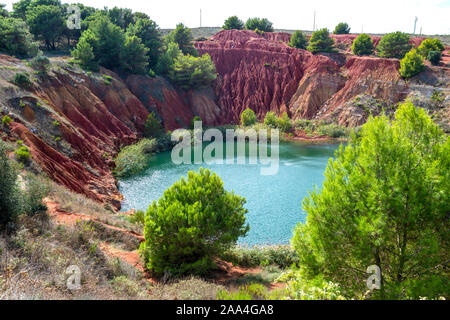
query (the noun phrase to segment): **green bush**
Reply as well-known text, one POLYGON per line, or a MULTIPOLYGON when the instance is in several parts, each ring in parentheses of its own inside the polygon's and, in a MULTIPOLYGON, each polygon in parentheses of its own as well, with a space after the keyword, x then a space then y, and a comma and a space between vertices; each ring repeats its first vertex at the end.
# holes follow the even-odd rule
POLYGON ((47 196, 50 190, 48 182, 42 178, 40 178, 31 173, 27 173, 27 174, 24 180, 25 182, 25 186, 22 197, 22 204, 23 212, 30 216, 43 212, 47 211, 47 207, 42 201, 42 199, 47 196))
POLYGON ((232 16, 225 20, 224 24, 222 28, 225 30, 230 30, 234 29, 236 30, 240 30, 244 29, 244 22, 241 20, 236 16, 232 16))
POLYGON ((434 51, 443 52, 445 49, 444 45, 443 45, 439 39, 424 39, 417 49, 417 51, 422 57, 427 58, 430 51, 434 51))
POLYGON ((71 53, 72 57, 74 57, 80 65, 83 68, 87 70, 92 70, 97 71, 98 67, 93 50, 93 46, 89 43, 87 33, 83 33, 84 36, 80 38, 76 47, 71 53))
POLYGON ((322 135, 325 135, 332 138, 337 138, 344 137, 348 135, 348 129, 344 127, 340 126, 336 124, 330 124, 326 125, 323 125, 318 127, 318 133, 322 135))
POLYGON ((133 145, 128 146, 122 149, 118 155, 115 160, 116 167, 113 173, 118 177, 122 177, 120 178, 128 177, 143 171, 147 168, 150 159, 157 146, 156 140, 142 139, 137 143, 133 145))
POLYGON ((25 165, 28 164, 31 158, 29 148, 24 145, 20 145, 14 152, 17 160, 21 163, 25 165))
POLYGON ((336 34, 349 34, 350 32, 350 28, 348 24, 343 22, 340 22, 335 28, 333 33, 336 34))
POLYGON ((176 26, 176 29, 169 34, 167 38, 168 42, 173 42, 177 43, 179 48, 184 55, 190 55, 196 57, 199 55, 193 44, 193 38, 191 29, 190 29, 181 23, 176 26))
POLYGON ((201 168, 199 172, 189 172, 187 180, 183 178, 167 190, 161 198, 150 206, 146 214, 144 235, 145 241, 141 246, 141 251, 144 257, 147 268, 157 275, 167 273, 174 276, 185 274, 206 274, 213 266, 213 258, 219 255, 235 243, 240 236, 245 236, 249 229, 245 222, 245 215, 247 211, 244 207, 245 199, 225 190, 221 179, 215 174, 201 168))
POLYGON ((415 49, 413 49, 408 53, 406 54, 404 58, 400 61, 400 69, 399 71, 401 76, 405 78, 409 78, 423 71, 424 67, 423 59, 421 55, 419 55, 415 49))
POLYGON ((2 124, 5 126, 9 127, 10 122, 11 124, 12 119, 7 115, 5 115, 2 119, 2 124))
POLYGON ((249 108, 247 108, 242 112, 241 117, 241 125, 246 126, 250 126, 256 123, 256 116, 254 112, 254 111, 249 108))
POLYGON ((39 55, 35 57, 30 61, 30 63, 31 67, 36 70, 42 73, 48 72, 47 71, 48 69, 50 64, 50 60, 45 56, 39 55))
POLYGON ((150 112, 144 124, 144 136, 148 138, 152 138, 153 137, 157 138, 161 136, 164 132, 164 130, 162 126, 155 113, 154 112, 150 112))
POLYGON ((24 88, 25 88, 29 87, 32 83, 29 77, 28 73, 24 72, 19 72, 15 74, 13 82, 18 86, 24 88))
POLYGON ((18 172, 16 168, 12 164, 7 155, 7 149, 1 138, 0 140, 0 225, 4 225, 11 221, 19 214, 20 210, 20 190, 17 182, 18 172))
POLYGON ((143 226, 145 222, 145 212, 141 210, 136 210, 138 211, 135 211, 134 215, 128 217, 128 220, 132 223, 139 224, 143 226))
POLYGON ((395 58, 402 59, 405 55, 405 54, 411 50, 412 46, 410 43, 410 37, 408 34, 400 32, 395 32, 393 33, 389 33, 382 37, 377 47, 377 52, 378 56, 388 58, 395 58))
POLYGON ((286 112, 284 112, 281 117, 280 116, 277 120, 277 127, 283 132, 289 132, 292 128, 292 124, 291 120, 286 112))
POLYGON ((427 60, 431 62, 434 65, 438 65, 440 63, 441 59, 441 52, 439 51, 429 51, 429 52, 427 56, 427 60))
MULTIPOLYGON (((430 118, 425 111, 407 102, 399 107, 393 120, 384 115, 370 119, 362 128, 359 137, 353 136, 348 147, 341 147, 335 158, 327 165, 323 187, 316 189, 302 202, 307 215, 306 224, 299 224, 294 233, 292 244, 299 256, 301 267, 310 278, 322 274, 324 279, 338 284, 349 293, 362 294, 367 290, 365 283, 367 276, 358 270, 366 270, 369 265, 378 265, 382 270, 383 279, 380 297, 405 298, 405 291, 412 290, 422 281, 432 278, 441 285, 433 285, 434 291, 427 292, 427 297, 432 298, 448 295, 448 279, 443 266, 448 259, 448 204, 450 200, 450 139, 430 118)), ((418 291, 408 294, 418 299, 418 291)))
POLYGON ((258 30, 262 32, 273 32, 273 24, 268 19, 264 18, 249 18, 246 23, 245 25, 245 29, 254 31, 258 30))
POLYGON ((190 128, 193 129, 194 129, 195 122, 198 121, 202 121, 201 117, 197 116, 194 116, 192 120, 191 119, 191 124, 190 128))
POLYGON ((265 117, 264 120, 264 124, 269 127, 273 128, 277 128, 278 126, 277 118, 274 113, 275 112, 268 111, 270 112, 267 112, 265 117))
POLYGON ((292 36, 291 36, 289 44, 290 47, 301 49, 306 49, 308 44, 308 41, 306 37, 303 32, 296 30, 292 36))
POLYGON ((244 285, 246 286, 240 286, 236 292, 229 292, 222 289, 217 292, 216 300, 268 300, 268 292, 266 288, 261 284, 252 283, 254 284, 244 285))
POLYGON ((352 52, 356 55, 362 56, 363 55, 370 55, 373 53, 374 49, 373 41, 372 41, 371 37, 366 34, 360 34, 354 41, 352 45, 352 52))
POLYGON ((264 264, 280 267, 282 269, 286 269, 298 263, 298 257, 296 252, 289 245, 277 245, 275 246, 263 246, 245 247, 237 246, 225 252, 221 255, 222 259, 242 267, 247 267, 251 268, 260 266, 264 264))
POLYGON ((309 47, 308 45, 307 50, 313 53, 322 52, 336 52, 334 40, 330 37, 328 29, 324 28, 323 29, 313 32, 309 42, 309 47))

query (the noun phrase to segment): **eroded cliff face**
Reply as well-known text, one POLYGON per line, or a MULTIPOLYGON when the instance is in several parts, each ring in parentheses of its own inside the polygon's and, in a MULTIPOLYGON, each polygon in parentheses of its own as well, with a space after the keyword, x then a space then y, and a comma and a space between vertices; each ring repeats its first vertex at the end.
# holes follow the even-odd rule
POLYGON ((115 74, 107 70, 100 70, 100 73, 87 73, 61 60, 52 62, 52 70, 45 76, 36 75, 26 66, 25 62, 8 56, 0 56, 0 116, 9 115, 13 121, 9 127, 3 126, 0 130, 4 139, 22 140, 30 149, 33 160, 50 178, 75 192, 84 194, 90 198, 102 202, 107 202, 116 208, 120 208, 121 195, 118 191, 112 172, 114 165, 113 159, 122 146, 135 142, 142 132, 145 121, 150 111, 157 111, 167 130, 172 130, 189 125, 194 114, 199 114, 209 125, 219 123, 220 110, 215 102, 216 98, 211 89, 188 92, 180 91, 173 87, 164 79, 133 76, 124 81, 115 74), (15 72, 26 71, 35 78, 31 86, 25 89, 12 83, 15 72), (101 74, 112 77, 111 80, 101 74))
MULTIPOLYGON (((197 42, 196 46, 201 54, 208 53, 216 65, 219 77, 215 84, 219 107, 225 113, 222 119, 228 122, 238 123, 241 112, 248 107, 254 110, 261 121, 269 110, 279 114, 285 111, 294 119, 302 118, 311 119, 328 119, 346 126, 359 126, 365 122, 370 113, 377 115, 385 106, 391 106, 405 99, 412 91, 412 85, 418 80, 414 78, 407 83, 399 75, 399 60, 373 57, 358 57, 350 54, 350 47, 357 35, 332 35, 340 52, 335 54, 318 54, 314 55, 307 51, 287 47, 290 35, 286 33, 266 33, 262 35, 251 31, 223 30, 206 41, 197 42), (355 100, 361 99, 374 104, 373 108, 358 108, 362 104, 355 100)), ((427 67, 432 74, 444 71, 445 75, 441 77, 442 82, 436 89, 448 90, 450 71, 445 65, 440 67, 427 67)), ((424 38, 412 38, 411 43, 417 47, 424 38)), ((381 38, 373 36, 373 41, 376 46, 381 38)))

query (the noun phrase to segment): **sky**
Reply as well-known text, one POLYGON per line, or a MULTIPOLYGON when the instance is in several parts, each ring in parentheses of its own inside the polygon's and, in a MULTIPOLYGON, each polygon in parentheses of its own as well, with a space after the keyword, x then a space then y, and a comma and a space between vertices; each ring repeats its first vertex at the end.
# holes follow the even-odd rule
MULTIPOLYGON (((62 0, 63 4, 77 2, 97 8, 107 7, 111 8, 115 6, 131 8, 132 10, 147 13, 162 28, 174 28, 179 21, 191 28, 200 27, 200 10, 202 10, 202 27, 215 27, 222 26, 225 19, 230 16, 236 15, 245 21, 250 17, 264 17, 272 21, 276 29, 313 30, 314 11, 316 11, 316 27, 321 28, 326 27, 332 31, 338 22, 348 22, 353 33, 385 33, 397 31, 413 33, 415 16, 418 18, 416 33, 419 33, 422 27, 422 34, 450 34, 450 0, 428 0, 424 1, 410 0, 373 0, 369 1, 355 0, 317 0, 313 1, 291 0, 152 0, 78 0, 66 1, 62 0)), ((0 0, 0 3, 6 3, 9 11, 16 0, 0 0)))

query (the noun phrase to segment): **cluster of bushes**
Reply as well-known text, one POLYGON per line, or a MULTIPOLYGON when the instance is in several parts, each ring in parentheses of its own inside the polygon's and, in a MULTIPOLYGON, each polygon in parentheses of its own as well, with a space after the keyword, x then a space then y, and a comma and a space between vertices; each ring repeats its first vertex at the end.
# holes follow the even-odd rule
POLYGON ((17 164, 8 158, 7 153, 8 149, 3 141, 0 138, 0 226, 4 226, 13 221, 21 214, 33 215, 47 210, 41 200, 48 194, 48 185, 45 180, 37 177, 29 172, 23 176, 19 186, 19 173, 17 164))
POLYGON ((25 21, 15 18, 10 17, 0 16, 0 50, 9 54, 20 57, 32 57, 37 55, 39 51, 38 43, 34 41, 33 36, 30 32, 28 26, 25 21))
POLYGON ((24 88, 31 86, 32 82, 29 77, 29 74, 25 72, 17 72, 14 77, 13 83, 14 82, 17 86, 24 88))
POLYGON ((256 115, 252 109, 248 108, 246 108, 241 114, 241 125, 246 126, 250 126, 255 124, 257 120, 256 115))

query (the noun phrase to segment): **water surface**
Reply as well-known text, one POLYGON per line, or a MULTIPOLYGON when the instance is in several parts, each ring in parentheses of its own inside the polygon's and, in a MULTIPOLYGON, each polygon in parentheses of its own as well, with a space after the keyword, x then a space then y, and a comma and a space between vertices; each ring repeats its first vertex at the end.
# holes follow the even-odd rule
POLYGON ((240 239, 238 243, 250 245, 279 244, 287 244, 292 236, 292 231, 298 222, 305 222, 305 214, 302 209, 302 200, 315 185, 322 186, 326 165, 340 145, 334 144, 308 144, 295 142, 280 143, 279 150, 279 156, 280 160, 278 174, 271 176, 260 175, 260 165, 221 165, 217 164, 205 165, 174 165, 171 160, 171 153, 167 152, 156 155, 151 159, 149 168, 141 174, 130 178, 124 179, 119 182, 119 190, 124 195, 123 212, 131 209, 146 210, 151 203, 161 197, 164 191, 183 176, 187 176, 188 171, 196 170, 200 167, 208 168, 218 174, 222 179, 226 189, 246 198, 247 220, 250 225, 250 231, 246 237, 240 239))

